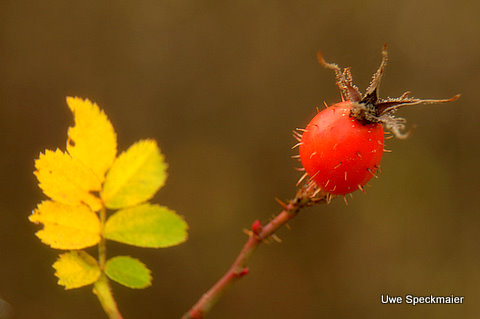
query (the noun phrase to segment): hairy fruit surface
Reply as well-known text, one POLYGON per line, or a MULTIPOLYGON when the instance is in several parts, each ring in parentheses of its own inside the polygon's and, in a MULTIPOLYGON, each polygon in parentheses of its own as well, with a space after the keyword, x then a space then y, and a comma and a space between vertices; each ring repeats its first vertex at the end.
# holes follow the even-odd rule
POLYGON ((306 172, 317 185, 326 192, 336 195, 342 195, 350 193, 360 188, 364 185, 373 177, 382 157, 384 137, 382 125, 378 123, 363 123, 350 115, 354 102, 344 101, 329 107, 318 113, 308 125, 302 137, 299 149, 301 161, 306 172))

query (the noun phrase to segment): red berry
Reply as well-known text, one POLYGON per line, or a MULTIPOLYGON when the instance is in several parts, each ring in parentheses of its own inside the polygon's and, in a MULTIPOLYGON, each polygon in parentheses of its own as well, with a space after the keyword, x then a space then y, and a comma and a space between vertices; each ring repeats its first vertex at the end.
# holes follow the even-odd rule
POLYGON ((329 193, 337 195, 348 194, 358 189, 369 181, 377 169, 382 156, 384 136, 382 125, 378 123, 361 122, 350 115, 353 103, 346 100, 325 109, 317 114, 308 125, 302 137, 299 150, 301 162, 307 173, 320 188, 329 193))
POLYGON ((387 60, 386 45, 382 52, 382 61, 369 86, 363 95, 353 83, 350 68, 346 68, 342 71, 338 65, 326 62, 320 53, 318 55, 319 63, 335 72, 338 86, 345 101, 333 105, 318 113, 310 122, 302 135, 295 133, 299 143, 300 159, 306 171, 306 175, 300 179, 299 184, 307 174, 319 188, 328 193, 336 195, 345 195, 363 187, 374 175, 379 165, 383 151, 384 140, 383 125, 398 138, 406 138, 409 134, 403 134, 405 120, 394 116, 395 111, 401 107, 423 103, 441 103, 450 102, 458 99, 460 94, 445 100, 425 100, 408 97, 409 91, 398 98, 393 98, 382 99, 378 97, 378 89, 387 60))

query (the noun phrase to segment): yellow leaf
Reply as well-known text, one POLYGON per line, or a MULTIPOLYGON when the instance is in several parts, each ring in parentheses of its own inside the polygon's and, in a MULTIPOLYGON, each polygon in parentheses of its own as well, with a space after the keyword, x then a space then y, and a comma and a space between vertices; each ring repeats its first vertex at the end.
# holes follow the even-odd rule
POLYGON ((30 221, 36 223, 43 223, 44 229, 37 232, 36 235, 46 244, 57 249, 80 249, 95 245, 100 241, 100 222, 98 216, 85 205, 69 205, 51 201, 44 201, 37 206, 32 215, 28 216, 30 221))
POLYGON ((105 114, 98 106, 87 99, 84 100, 77 97, 67 97, 67 103, 74 115, 75 122, 75 126, 69 128, 68 132, 67 151, 73 158, 78 160, 93 171, 97 176, 102 184, 104 180, 106 171, 110 168, 115 158, 117 145, 116 134, 111 123, 105 114))
POLYGON ((60 285, 65 286, 65 289, 70 289, 77 288, 91 284, 97 281, 101 273, 98 265, 95 259, 84 251, 72 251, 59 256, 58 260, 53 264, 53 268, 56 270, 55 275, 59 278, 58 283, 60 285))
POLYGON ((154 140, 143 140, 134 144, 117 158, 108 173, 101 193, 101 197, 108 208, 115 209, 133 206, 150 199, 165 182, 167 175, 166 171, 167 167, 163 156, 154 140))
POLYGON ((102 206, 101 200, 89 192, 94 191, 101 191, 101 182, 92 171, 85 167, 83 164, 57 149, 55 152, 46 149, 45 154, 41 153, 39 157, 35 162, 36 169, 35 174, 39 181, 39 185, 46 195, 52 199, 59 202, 73 205, 83 203, 87 204, 95 211, 99 210, 102 206))

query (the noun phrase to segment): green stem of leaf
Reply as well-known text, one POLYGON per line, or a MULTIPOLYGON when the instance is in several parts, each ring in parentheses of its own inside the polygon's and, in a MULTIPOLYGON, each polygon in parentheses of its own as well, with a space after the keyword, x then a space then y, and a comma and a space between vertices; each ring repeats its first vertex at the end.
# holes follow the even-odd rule
POLYGON ((123 318, 119 311, 116 303, 113 296, 109 282, 105 274, 103 272, 98 280, 94 285, 93 292, 98 298, 104 310, 107 314, 110 319, 123 319, 123 318))
POLYGON ((103 232, 106 220, 106 209, 104 208, 100 210, 99 215, 100 219, 102 236, 100 241, 98 245, 98 262, 102 273, 97 282, 95 282, 93 291, 99 300, 100 303, 106 313, 110 319, 124 319, 119 311, 115 300, 113 296, 109 281, 105 274, 104 270, 106 261, 106 240, 104 236, 103 237, 103 232))
POLYGON ((101 239, 98 245, 98 259, 100 268, 103 273, 106 260, 106 240, 104 236, 103 236, 105 224, 106 222, 106 209, 104 208, 99 211, 101 232, 102 234, 101 239))

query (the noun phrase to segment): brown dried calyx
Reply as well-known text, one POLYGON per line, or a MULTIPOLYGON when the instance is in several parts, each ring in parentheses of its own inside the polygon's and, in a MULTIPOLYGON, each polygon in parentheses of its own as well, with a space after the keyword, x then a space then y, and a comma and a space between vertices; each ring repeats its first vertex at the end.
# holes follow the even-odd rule
POLYGON ((380 65, 376 72, 373 76, 369 86, 363 96, 359 91, 358 87, 354 85, 349 66, 342 71, 337 64, 331 63, 327 63, 323 58, 321 51, 317 53, 319 63, 326 68, 331 69, 335 72, 337 85, 340 89, 343 98, 355 104, 350 115, 362 122, 375 123, 381 123, 398 138, 406 138, 410 135, 410 131, 406 133, 402 133, 405 127, 406 120, 403 118, 395 117, 394 114, 397 109, 409 105, 414 105, 423 103, 428 104, 443 103, 455 101, 461 96, 458 94, 449 99, 419 99, 406 96, 410 94, 409 90, 397 98, 392 98, 382 99, 378 97, 378 90, 387 62, 387 54, 386 45, 384 45, 382 51, 382 60, 380 65))

